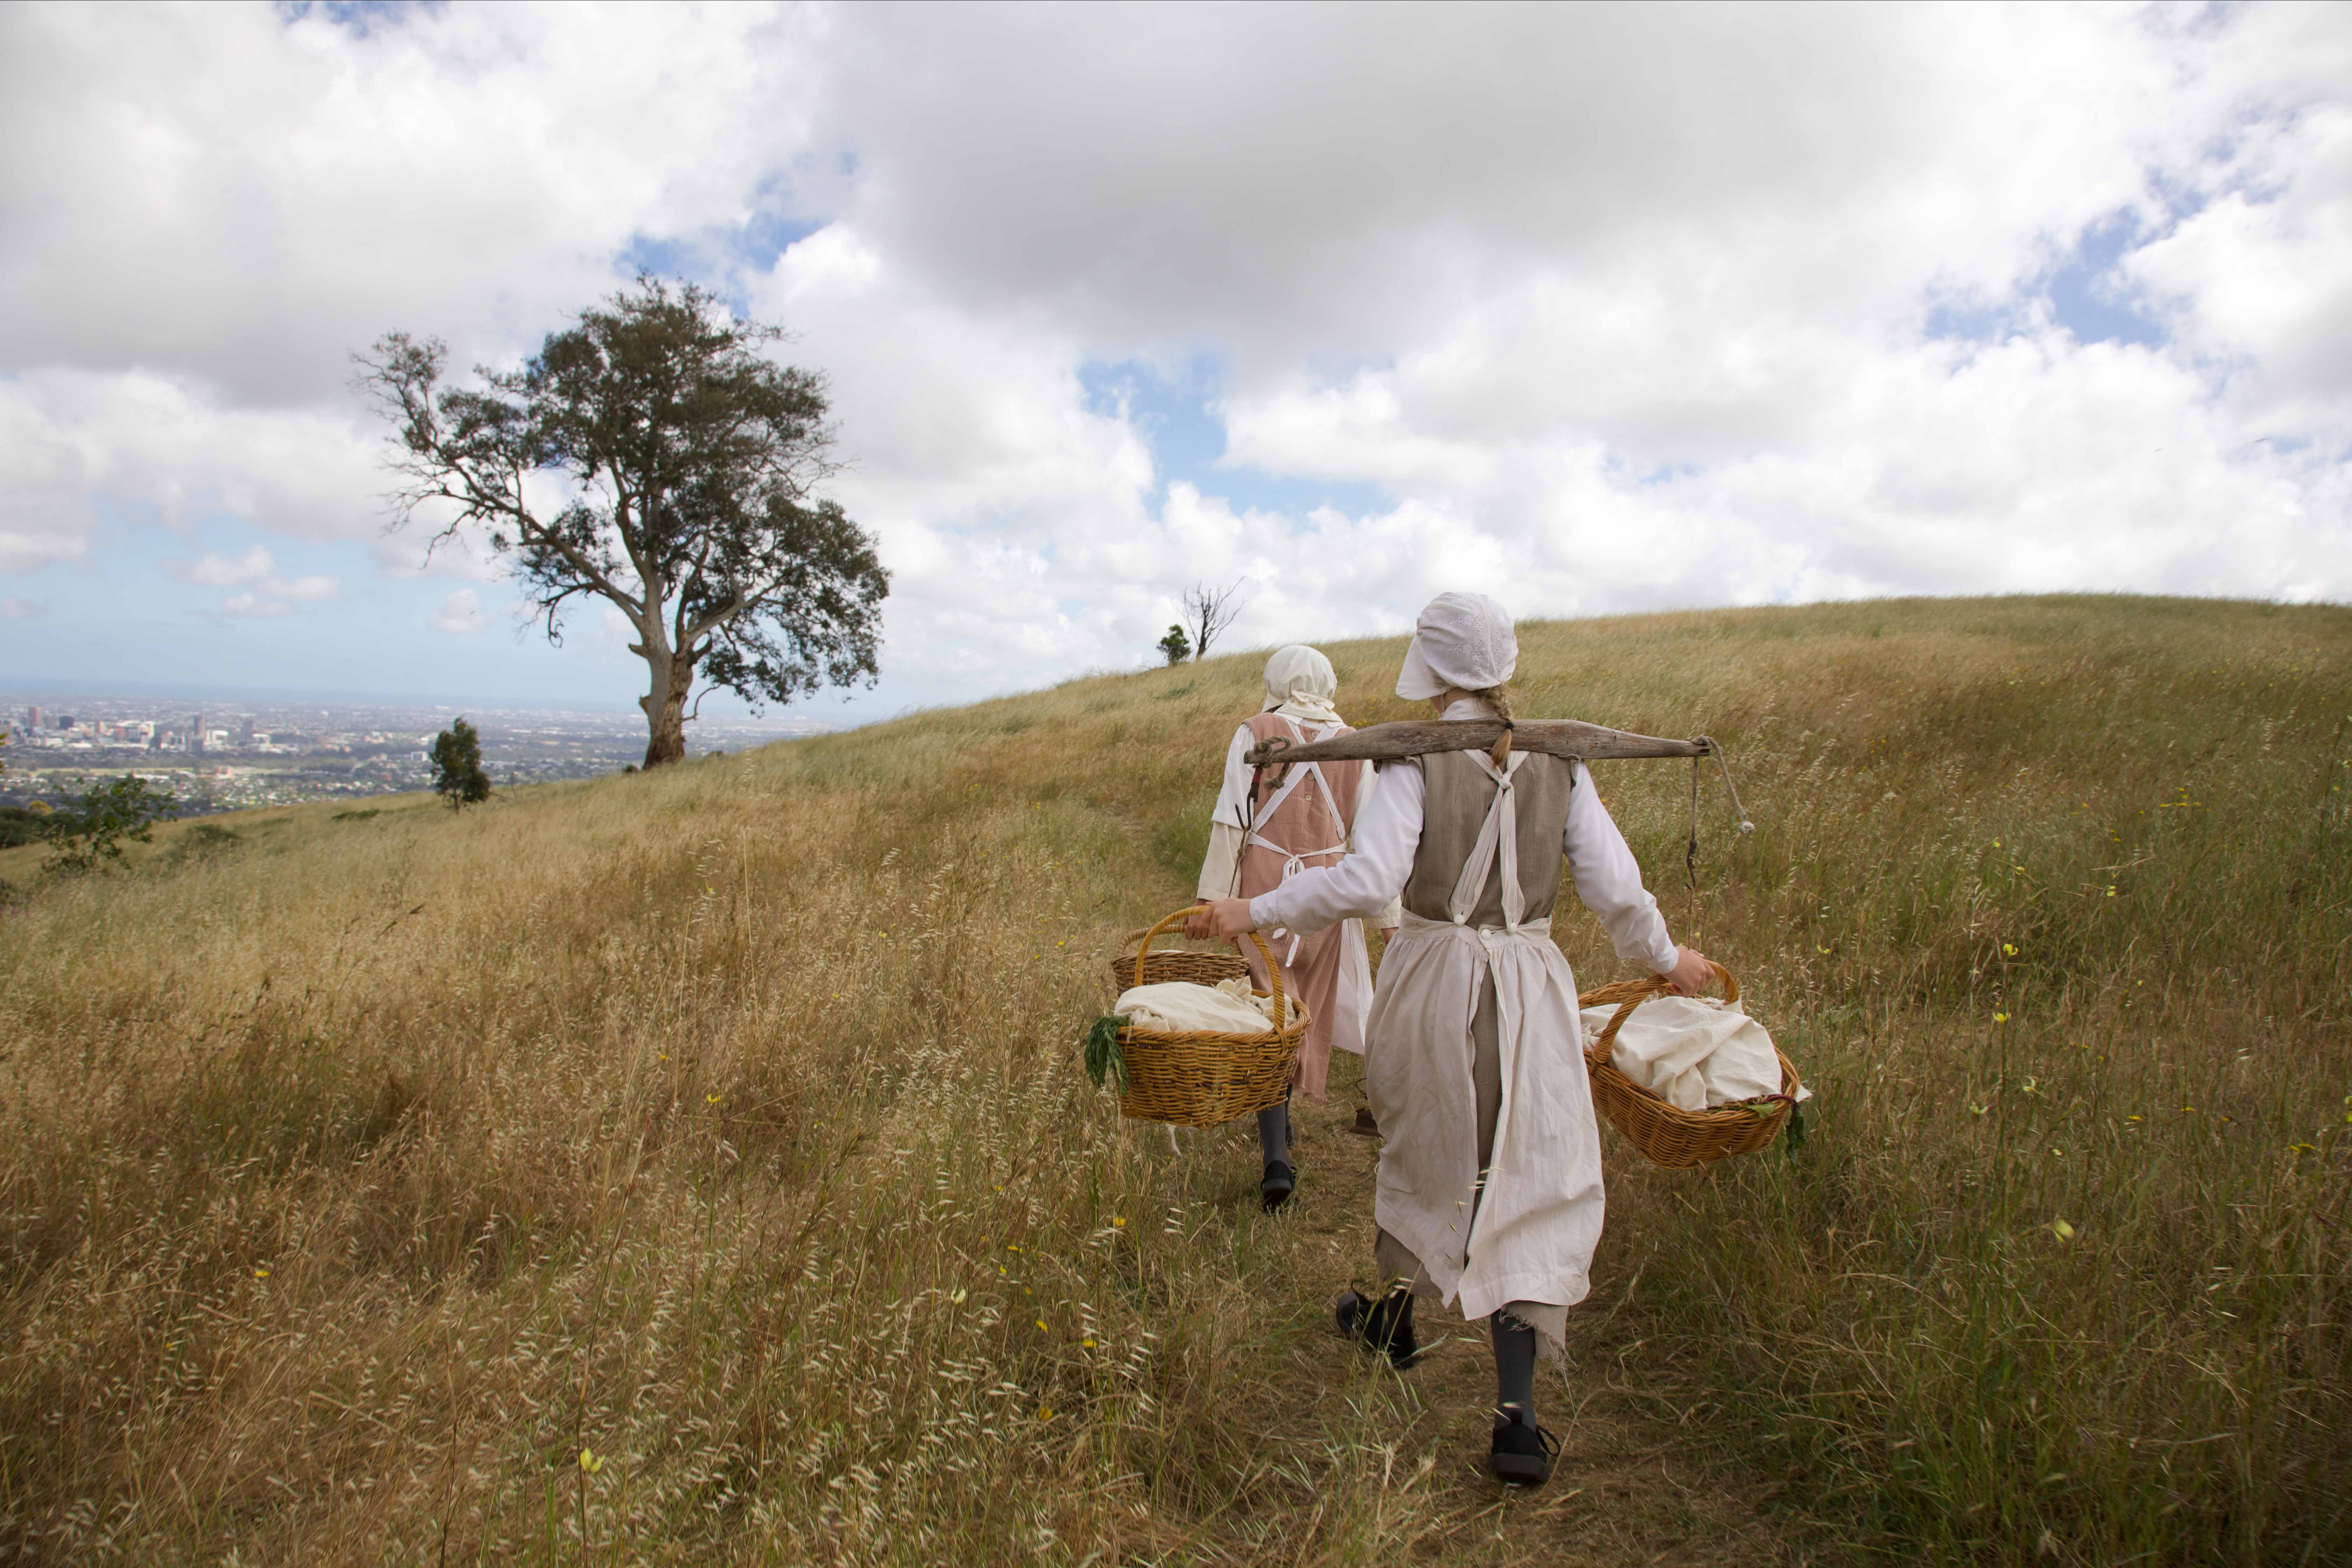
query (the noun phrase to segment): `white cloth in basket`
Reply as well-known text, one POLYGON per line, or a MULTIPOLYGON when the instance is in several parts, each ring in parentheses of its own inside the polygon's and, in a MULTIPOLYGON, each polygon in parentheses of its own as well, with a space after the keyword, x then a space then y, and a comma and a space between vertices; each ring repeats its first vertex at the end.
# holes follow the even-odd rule
POLYGON ((1119 994, 1110 1012, 1128 1017, 1131 1026, 1160 1032, 1202 1032, 1244 1035, 1270 1032, 1272 999, 1253 997, 1246 979, 1234 978, 1211 985, 1180 982, 1155 983, 1130 988, 1119 994))
MULTIPOLYGON (((1709 998, 1664 995, 1643 1002, 1630 1014, 1612 1043, 1610 1062, 1633 1081, 1681 1110, 1700 1110, 1780 1093, 1783 1085, 1773 1042, 1762 1026, 1747 1015, 1740 1005, 1709 998)), ((1582 1009, 1581 1019, 1588 1037, 1596 1037, 1617 1010, 1610 1005, 1582 1009)), ((1800 1089, 1799 1100, 1810 1098, 1811 1090, 1800 1089)))

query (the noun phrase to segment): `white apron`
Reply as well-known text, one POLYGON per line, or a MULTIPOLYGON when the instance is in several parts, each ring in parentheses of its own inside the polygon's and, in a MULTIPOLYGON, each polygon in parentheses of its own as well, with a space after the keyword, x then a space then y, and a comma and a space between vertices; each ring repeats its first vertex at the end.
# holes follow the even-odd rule
POLYGON ((1365 1085, 1385 1142, 1378 1165, 1376 1224, 1416 1255, 1441 1297, 1473 1321, 1516 1302, 1571 1306, 1588 1294, 1590 1263, 1602 1228, 1603 1197, 1600 1142, 1583 1056, 1583 1037, 1571 968, 1549 934, 1549 920, 1528 921, 1517 876, 1516 814, 1509 778, 1525 758, 1515 753, 1499 774, 1480 752, 1469 752, 1499 788, 1449 901, 1450 924, 1406 914, 1384 956, 1370 1022, 1365 1085), (1471 1062, 1471 1026, 1486 975, 1496 989, 1501 1095, 1486 1187, 1478 1194, 1476 1103, 1471 1062), (1500 856, 1505 928, 1473 928, 1465 923, 1500 856))

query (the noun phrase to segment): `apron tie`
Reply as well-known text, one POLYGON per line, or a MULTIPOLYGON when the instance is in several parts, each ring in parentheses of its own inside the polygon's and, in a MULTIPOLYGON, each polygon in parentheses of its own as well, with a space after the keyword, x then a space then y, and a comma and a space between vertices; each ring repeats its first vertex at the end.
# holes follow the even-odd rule
MULTIPOLYGON (((1270 819, 1290 795, 1311 777, 1323 795, 1335 821, 1339 820, 1338 802, 1318 763, 1297 764, 1291 777, 1261 807, 1252 813, 1254 819, 1270 819)), ((1298 850, 1273 842, 1253 827, 1245 833, 1244 845, 1255 845, 1285 857, 1279 881, 1284 884, 1308 868, 1307 859, 1346 853, 1345 843, 1320 849, 1298 850)), ((1280 926, 1267 933, 1277 939, 1288 936, 1290 947, 1281 962, 1286 969, 1294 963, 1304 937, 1280 926)), ((1277 714, 1291 730, 1297 742, 1306 743, 1311 739, 1297 721, 1287 716, 1277 714)))
MULTIPOLYGON (((1523 921, 1512 928, 1470 926, 1459 919, 1451 923, 1429 921, 1407 910, 1402 915, 1402 934, 1413 937, 1422 933, 1441 934, 1467 947, 1480 970, 1500 981, 1496 970, 1506 952, 1521 942, 1548 939, 1552 921, 1549 916, 1523 921)), ((1463 1026, 1466 1038, 1475 1023, 1481 986, 1474 983, 1470 987, 1463 1026)))
POLYGON ((1475 910, 1499 853, 1502 877, 1502 909, 1506 930, 1515 933, 1524 927, 1525 901, 1518 877, 1516 804, 1513 777, 1528 753, 1513 752, 1498 771, 1484 752, 1464 752, 1496 784, 1496 792, 1476 839, 1449 899, 1448 911, 1454 924, 1464 925, 1475 910))

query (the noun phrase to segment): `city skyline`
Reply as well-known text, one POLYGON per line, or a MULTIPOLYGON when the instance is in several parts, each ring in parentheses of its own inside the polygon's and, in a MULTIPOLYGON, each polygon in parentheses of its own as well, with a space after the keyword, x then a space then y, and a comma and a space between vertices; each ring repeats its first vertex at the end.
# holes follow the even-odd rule
MULTIPOLYGON (((635 712, 499 705, 420 705, 319 700, 218 704, 208 710, 165 700, 58 691, 44 700, 9 699, 0 712, 0 731, 8 736, 0 779, 0 806, 58 800, 91 779, 133 773, 175 792, 181 816, 430 788, 429 749, 436 734, 463 716, 481 736, 486 768, 500 786, 593 777, 634 766, 645 749, 645 721, 635 712)), ((824 731, 821 723, 803 718, 762 721, 707 717, 688 729, 688 756, 734 750, 824 731)))

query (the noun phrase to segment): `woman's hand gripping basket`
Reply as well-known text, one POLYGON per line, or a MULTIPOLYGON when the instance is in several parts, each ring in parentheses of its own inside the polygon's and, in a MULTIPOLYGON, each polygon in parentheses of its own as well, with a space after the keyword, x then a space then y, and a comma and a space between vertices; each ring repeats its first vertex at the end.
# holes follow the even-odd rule
MULTIPOLYGON (((1663 976, 1607 985, 1579 996, 1580 1007, 1616 1005, 1617 1012, 1589 1043, 1586 1054, 1593 1100, 1614 1127, 1652 1163, 1670 1168, 1686 1168, 1762 1149, 1780 1134, 1789 1120, 1801 1087, 1793 1064, 1775 1047, 1781 1080, 1780 1092, 1759 1101, 1694 1110, 1678 1108, 1627 1077, 1611 1059, 1618 1031, 1640 1004, 1671 993, 1671 986, 1663 976)), ((1719 964, 1714 966, 1729 1003, 1738 1000, 1738 986, 1733 976, 1719 964)))
MULTIPOLYGON (((1270 1029, 1256 1033, 1168 1032, 1127 1026, 1117 1027, 1114 1037, 1122 1087, 1121 1112, 1129 1118, 1196 1127, 1216 1126, 1281 1103, 1287 1098, 1293 1064, 1306 1029, 1307 1015, 1284 992, 1281 972, 1262 937, 1252 931, 1271 981, 1273 1007, 1270 1029)), ((1248 972, 1235 956, 1180 952, 1150 952, 1150 944, 1162 930, 1197 911, 1197 907, 1177 910, 1141 933, 1135 958, 1115 960, 1112 969, 1122 992, 1134 986, 1174 980, 1207 984, 1248 972)))

